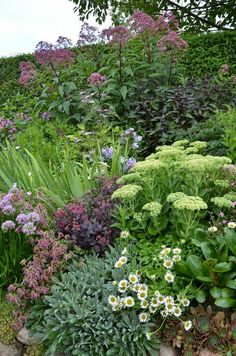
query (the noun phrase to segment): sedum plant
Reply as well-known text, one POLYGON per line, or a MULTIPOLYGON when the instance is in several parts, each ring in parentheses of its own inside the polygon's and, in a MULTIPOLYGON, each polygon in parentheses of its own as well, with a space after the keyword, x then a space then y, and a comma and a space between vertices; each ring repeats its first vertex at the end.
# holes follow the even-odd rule
POLYGON ((65 273, 61 274, 58 279, 54 278, 54 283, 50 295, 46 296, 41 303, 39 302, 32 308, 32 312, 27 321, 27 325, 34 335, 46 343, 48 348, 46 354, 49 355, 57 351, 72 355, 112 355, 116 354, 123 355, 156 355, 158 343, 157 340, 149 340, 146 335, 148 328, 152 325, 149 323, 142 324, 134 311, 128 313, 125 311, 115 315, 108 304, 108 297, 112 288, 112 271, 117 260, 120 252, 115 249, 111 248, 111 251, 106 253, 106 257, 102 259, 93 254, 86 256, 84 261, 73 260, 65 273))
POLYGON ((221 208, 219 202, 229 209, 233 209, 233 204, 231 200, 224 197, 225 194, 231 191, 230 182, 231 177, 229 172, 222 167, 232 162, 228 157, 203 156, 198 152, 206 148, 206 143, 199 141, 190 143, 186 140, 181 140, 176 142, 170 146, 164 146, 158 147, 156 152, 145 159, 145 161, 137 162, 130 170, 128 174, 120 178, 117 182, 124 185, 113 193, 112 198, 118 203, 117 226, 122 230, 128 230, 137 237, 147 237, 152 238, 164 236, 166 233, 175 234, 180 238, 189 239, 192 235, 193 231, 201 224, 205 224, 204 219, 210 209, 217 213, 221 208))

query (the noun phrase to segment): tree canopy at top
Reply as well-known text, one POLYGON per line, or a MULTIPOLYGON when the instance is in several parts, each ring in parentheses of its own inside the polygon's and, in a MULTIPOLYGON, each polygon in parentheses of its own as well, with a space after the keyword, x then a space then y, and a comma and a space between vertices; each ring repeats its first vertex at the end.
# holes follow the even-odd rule
POLYGON ((140 10, 150 15, 154 16, 166 11, 170 11, 179 18, 181 27, 192 31, 221 30, 234 30, 236 25, 236 0, 151 0, 147 1, 141 0, 83 0, 69 0, 74 2, 77 6, 73 9, 78 12, 81 20, 87 19, 89 15, 95 16, 97 22, 101 23, 105 21, 106 16, 110 13, 116 22, 120 14, 131 15, 136 10, 140 10))

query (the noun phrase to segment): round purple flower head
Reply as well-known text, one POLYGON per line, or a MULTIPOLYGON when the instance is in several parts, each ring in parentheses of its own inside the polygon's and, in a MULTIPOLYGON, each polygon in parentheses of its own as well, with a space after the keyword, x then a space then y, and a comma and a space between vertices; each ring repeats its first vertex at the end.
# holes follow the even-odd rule
POLYGON ((27 235, 30 236, 28 235, 33 235, 36 231, 36 226, 31 222, 27 222, 29 223, 24 224, 22 228, 22 232, 27 235))
POLYGON ((102 75, 99 73, 93 72, 95 73, 92 73, 88 79, 88 83, 92 85, 94 85, 98 87, 106 80, 106 77, 102 75))
POLYGON ((3 223, 2 223, 1 227, 4 232, 7 232, 9 230, 15 229, 16 226, 14 222, 10 220, 7 220, 3 223))

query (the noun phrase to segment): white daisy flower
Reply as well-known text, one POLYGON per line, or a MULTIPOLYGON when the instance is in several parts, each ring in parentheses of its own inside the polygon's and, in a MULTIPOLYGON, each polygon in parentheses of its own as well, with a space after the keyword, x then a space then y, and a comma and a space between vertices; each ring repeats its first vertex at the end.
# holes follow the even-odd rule
POLYGON ((120 233, 120 237, 125 239, 125 238, 129 237, 129 232, 127 231, 123 231, 120 233))
POLYGON ((208 228, 208 232, 213 233, 217 232, 218 229, 216 228, 218 227, 212 226, 208 228))
POLYGON ((154 294, 157 298, 158 297, 161 295, 159 291, 155 291, 154 294))
POLYGON ((190 302, 191 301, 186 298, 184 298, 180 300, 181 304, 186 307, 189 306, 190 302))
POLYGON ((118 260, 115 264, 114 266, 115 268, 119 268, 122 267, 123 264, 118 260))
POLYGON ((138 281, 138 276, 135 274, 130 274, 128 278, 129 278, 129 281, 133 284, 137 283, 138 281))
POLYGON ((174 305, 174 298, 171 296, 166 296, 164 299, 165 303, 173 303, 174 305))
POLYGON ((156 308, 156 306, 157 308, 160 304, 157 298, 152 298, 151 301, 151 306, 156 308))
POLYGON ((147 292, 145 291, 139 291, 137 294, 137 298, 142 301, 143 299, 144 301, 147 297, 147 292))
POLYGON ((168 312, 165 310, 161 310, 161 312, 160 313, 163 318, 167 317, 168 316, 168 312))
POLYGON ((127 257, 123 256, 119 258, 119 260, 122 264, 126 264, 128 260, 127 257))
POLYGON ((120 309, 120 308, 119 304, 114 305, 112 307, 112 311, 119 311, 120 309))
POLYGON ((174 310, 173 312, 174 316, 179 317, 181 316, 182 312, 181 308, 177 306, 176 307, 175 305, 174 310))
POLYGON ((192 323, 189 319, 189 321, 184 322, 184 328, 186 331, 190 330, 192 326, 192 323))
POLYGON ((111 305, 116 305, 117 303, 117 297, 113 295, 109 295, 108 299, 108 303, 111 305))
POLYGON ((182 250, 179 248, 174 248, 173 250, 173 254, 177 255, 181 254, 182 250))
POLYGON ((130 307, 134 306, 135 303, 133 297, 129 296, 124 299, 124 304, 126 307, 130 307))
POLYGON ((143 312, 139 314, 139 319, 141 323, 144 323, 148 321, 148 314, 143 312))
POLYGON ((160 295, 158 296, 157 297, 157 301, 161 304, 165 303, 165 296, 164 295, 160 295))
POLYGON ((179 262, 181 260, 181 256, 179 255, 174 255, 172 258, 173 261, 175 262, 179 262))
POLYGON ((230 228, 233 229, 236 227, 236 223, 234 222, 230 222, 226 225, 230 228))
POLYGON ((140 305, 142 309, 146 309, 147 308, 149 304, 147 300, 142 300, 140 304, 140 305))
POLYGON ((158 309, 152 306, 151 307, 150 305, 149 310, 151 314, 155 314, 157 310, 158 309))
POLYGON ((175 305, 172 303, 165 303, 165 310, 169 313, 167 314, 172 314, 174 311, 175 305))
POLYGON ((145 284, 140 284, 139 287, 139 291, 143 291, 147 292, 148 290, 148 286, 145 284))
POLYGON ((127 288, 127 287, 129 283, 127 280, 123 279, 124 280, 120 280, 118 284, 118 287, 121 288, 127 288))
POLYGON ((175 278, 173 274, 171 272, 167 272, 164 277, 165 280, 169 283, 173 283, 175 278))
POLYGON ((167 253, 162 252, 159 254, 159 258, 163 260, 164 258, 165 260, 166 254, 167 253))
POLYGON ((163 264, 164 267, 168 269, 171 269, 173 266, 173 261, 169 259, 166 259, 163 264))

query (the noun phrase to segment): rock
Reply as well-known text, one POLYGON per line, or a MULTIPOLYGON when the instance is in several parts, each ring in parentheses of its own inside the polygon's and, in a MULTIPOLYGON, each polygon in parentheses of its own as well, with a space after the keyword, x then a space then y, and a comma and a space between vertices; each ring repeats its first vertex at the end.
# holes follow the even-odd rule
POLYGON ((217 353, 214 353, 208 350, 202 350, 201 352, 200 350, 199 356, 221 356, 217 353))
POLYGON ((167 346, 161 343, 160 349, 158 355, 161 356, 175 356, 177 355, 176 351, 172 348, 173 347, 167 346))
POLYGON ((34 344, 38 342, 38 340, 30 336, 29 337, 29 333, 28 331, 24 326, 18 333, 16 338, 17 338, 18 341, 24 345, 30 345, 34 344))
POLYGON ((23 347, 21 344, 21 347, 17 347, 17 345, 15 344, 6 345, 0 342, 0 356, 21 356, 22 354, 23 347))

